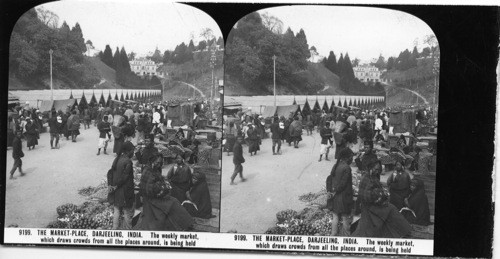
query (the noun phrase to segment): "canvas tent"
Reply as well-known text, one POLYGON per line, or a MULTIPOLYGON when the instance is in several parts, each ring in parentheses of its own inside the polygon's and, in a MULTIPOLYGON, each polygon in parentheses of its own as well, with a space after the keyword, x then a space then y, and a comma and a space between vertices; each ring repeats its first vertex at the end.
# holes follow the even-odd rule
POLYGON ((51 111, 52 108, 54 104, 54 101, 50 100, 43 100, 41 104, 38 109, 41 112, 51 111))
POLYGON ((8 104, 15 104, 19 103, 19 97, 18 97, 14 95, 9 92, 8 95, 8 104))
POLYGON ((278 106, 276 112, 277 116, 279 117, 283 116, 286 118, 288 118, 291 112, 294 116, 298 110, 299 112, 299 106, 297 105, 288 105, 286 106, 278 106))
POLYGON ((389 121, 389 125, 390 127, 394 127, 393 129, 393 133, 397 133, 414 132, 415 130, 416 119, 416 115, 414 111, 412 110, 406 110, 402 111, 395 111, 391 112, 389 121))
POLYGON ((278 107, 272 106, 266 106, 263 112, 262 111, 262 116, 265 118, 272 117, 276 114, 277 108, 278 107))
POLYGON ((72 107, 72 106, 76 105, 76 99, 65 99, 63 100, 53 100, 55 101, 49 100, 43 100, 41 106, 39 107, 39 111, 42 112, 51 111, 53 107, 56 112, 60 110, 63 112, 67 112, 68 110, 68 106, 72 107))

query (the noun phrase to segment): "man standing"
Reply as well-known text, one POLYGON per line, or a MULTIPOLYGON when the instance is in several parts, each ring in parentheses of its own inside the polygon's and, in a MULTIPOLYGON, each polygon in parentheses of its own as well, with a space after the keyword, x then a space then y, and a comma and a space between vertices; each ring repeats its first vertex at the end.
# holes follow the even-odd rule
POLYGON ((273 122, 271 126, 272 140, 272 147, 273 155, 280 155, 281 142, 282 134, 282 129, 281 129, 279 124, 278 117, 274 117, 274 118, 273 122), (277 150, 275 150, 275 146, 277 145, 277 150))
POLYGON ((301 134, 302 136, 302 124, 298 115, 293 119, 295 120, 291 123, 289 128, 290 134, 291 137, 295 148, 298 148, 298 144, 302 139, 301 134))
POLYGON ((62 120, 58 120, 58 115, 57 117, 55 110, 53 113, 52 111, 52 116, 49 121, 49 125, 50 129, 49 128, 50 136, 50 143, 51 149, 57 149, 59 148, 58 143, 59 145, 59 141, 60 129, 62 124, 62 120), (54 143, 54 138, 55 140, 55 146, 54 143))
POLYGON ((119 228, 120 218, 123 211, 124 217, 123 227, 128 230, 132 228, 132 219, 134 211, 133 205, 134 199, 134 184, 133 167, 131 159, 133 157, 134 149, 134 145, 130 142, 124 142, 120 155, 115 158, 112 167, 108 173, 108 188, 109 192, 108 197, 108 202, 114 206, 113 225, 112 229, 115 230, 119 228))
POLYGON ((79 134, 80 123, 80 119, 78 115, 77 114, 76 110, 73 110, 71 116, 69 116, 67 123, 68 130, 71 135, 72 141, 72 142, 76 142, 76 138, 80 133, 79 134))
POLYGON ((14 163, 13 167, 10 172, 10 178, 8 179, 15 179, 13 175, 18 167, 19 169, 20 175, 24 177, 24 174, 22 170, 22 162, 21 158, 25 156, 22 150, 22 146, 21 137, 22 131, 18 130, 13 140, 12 144, 13 150, 12 155, 14 159, 14 163))
POLYGON ((331 161, 328 159, 328 155, 330 147, 329 142, 331 142, 332 134, 333 136, 332 131, 329 126, 330 126, 330 121, 326 121, 325 125, 321 128, 320 132, 321 140, 320 157, 318 161, 319 163, 322 159, 322 156, 325 155, 325 160, 327 161, 331 161))
POLYGON ((103 120, 99 122, 97 127, 99 131, 99 136, 98 151, 97 155, 100 155, 101 148, 103 148, 103 152, 106 156, 107 155, 106 148, 107 148, 107 144, 109 140, 109 133, 111 129, 110 127, 110 123, 108 121, 108 116, 103 116, 103 120))
POLYGON ((232 176, 231 177, 231 185, 235 185, 234 181, 235 177, 239 174, 242 182, 246 181, 246 180, 243 176, 243 169, 242 165, 245 161, 244 157, 243 156, 243 151, 242 146, 243 138, 242 136, 238 136, 235 144, 233 148, 233 162, 235 166, 235 168, 232 176))

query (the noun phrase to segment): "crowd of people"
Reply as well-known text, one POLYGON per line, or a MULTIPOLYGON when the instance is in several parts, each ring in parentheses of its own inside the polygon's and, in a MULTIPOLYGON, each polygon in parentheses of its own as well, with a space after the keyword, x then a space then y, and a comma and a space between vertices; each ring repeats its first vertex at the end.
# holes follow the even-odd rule
POLYGON ((82 123, 85 131, 93 125, 98 129, 97 156, 108 153, 108 144, 113 143, 112 151, 116 156, 107 174, 108 190, 108 201, 114 208, 113 229, 174 230, 180 231, 193 229, 193 217, 213 218, 209 188, 204 173, 195 171, 193 165, 198 162, 198 149, 201 143, 196 137, 196 131, 200 117, 204 115, 208 107, 203 105, 196 110, 192 120, 175 129, 168 115, 168 103, 153 102, 141 104, 135 102, 112 107, 94 106, 90 107, 68 106, 65 111, 52 109, 49 113, 42 113, 36 109, 17 107, 10 112, 8 128, 14 163, 9 179, 15 179, 13 175, 17 169, 23 175, 21 158, 25 156, 22 150, 22 139, 25 138, 29 150, 34 149, 43 131, 43 124, 48 122, 51 148, 58 149, 60 136, 75 143, 80 132, 82 123), (164 177, 162 171, 165 159, 164 152, 168 153, 175 158, 174 164, 164 177), (142 212, 138 223, 132 226, 133 210, 142 206, 142 212), (134 170, 142 175, 138 187, 134 182, 134 170), (136 189, 141 198, 139 202, 136 198, 136 189), (155 143, 160 142, 163 148, 156 147, 155 143), (138 160, 135 164, 131 161, 134 157, 138 160))
MULTIPOLYGON (((423 108, 416 111, 415 131, 399 135, 396 145, 389 146, 389 135, 393 135, 389 125, 391 111, 396 109, 387 108, 378 110, 340 109, 333 113, 318 111, 305 116, 299 112, 291 113, 288 118, 275 116, 270 118, 238 112, 235 116, 228 119, 224 132, 226 152, 234 152, 233 162, 235 167, 231 180, 232 185, 237 175, 244 181, 242 165, 245 161, 241 146, 246 142, 250 156, 256 155, 260 148, 261 140, 270 133, 272 154, 277 155, 281 154, 281 145, 285 142, 298 149, 304 129, 307 135, 312 135, 316 128, 321 138, 321 143, 318 161, 330 161, 330 150, 334 149, 335 163, 326 181, 326 187, 329 197, 327 206, 333 213, 332 235, 400 238, 409 236, 412 229, 410 224, 431 225, 429 206, 422 180, 409 174, 417 169, 420 149, 417 145, 420 126, 437 126, 429 108, 423 108), (374 148, 374 144, 392 154, 396 154, 394 161, 394 169, 384 185, 380 180, 383 170, 383 159, 374 148), (354 196, 351 166, 356 166, 361 176, 358 195, 354 196), (360 220, 352 225, 353 215, 360 215, 360 220)), ((385 163, 386 171, 391 171, 391 166, 385 163)))

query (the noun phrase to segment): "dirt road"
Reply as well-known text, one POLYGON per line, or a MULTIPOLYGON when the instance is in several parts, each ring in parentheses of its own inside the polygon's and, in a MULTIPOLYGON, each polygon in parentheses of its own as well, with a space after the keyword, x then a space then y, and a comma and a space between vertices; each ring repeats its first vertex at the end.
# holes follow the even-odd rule
MULTIPOLYGON (((262 141, 261 149, 256 156, 249 156, 248 147, 244 145, 244 156, 247 161, 243 164, 244 170, 243 175, 247 178, 247 182, 241 182, 238 176, 235 181, 238 185, 230 185, 230 177, 234 169, 231 156, 223 155, 221 197, 221 232, 236 231, 240 233, 263 233, 276 223, 276 213, 282 210, 291 209, 299 211, 306 207, 306 203, 299 201, 298 196, 311 192, 317 192, 326 186, 326 178, 330 173, 335 161, 334 156, 335 148, 331 149, 329 155, 330 161, 324 161, 318 162, 321 137, 315 131, 312 136, 303 135, 298 150, 287 144, 282 145, 283 155, 272 155, 272 143, 270 138, 262 141)), ((381 180, 385 181, 389 174, 382 175, 381 180)), ((352 170, 357 170, 354 166, 352 170)))
POLYGON ((79 195, 77 190, 89 186, 95 186, 105 179, 107 171, 110 167, 115 156, 112 152, 112 145, 108 150, 109 155, 103 155, 97 156, 98 132, 96 126, 86 130, 81 129, 76 144, 63 138, 60 142, 60 149, 50 149, 50 133, 40 133, 39 145, 33 150, 29 151, 26 146, 27 142, 23 141, 23 151, 26 155, 23 159, 23 169, 26 175, 20 178, 18 171, 14 175, 16 180, 9 180, 8 176, 13 164, 12 147, 7 152, 6 185, 5 226, 14 224, 20 227, 44 227, 50 222, 56 219, 57 215, 56 210, 57 206, 67 203, 81 204, 85 201, 85 197, 79 195))

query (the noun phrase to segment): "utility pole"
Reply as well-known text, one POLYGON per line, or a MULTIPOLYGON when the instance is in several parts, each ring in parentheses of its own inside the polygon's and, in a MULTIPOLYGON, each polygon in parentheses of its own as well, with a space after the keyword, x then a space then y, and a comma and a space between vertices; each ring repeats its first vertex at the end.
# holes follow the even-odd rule
POLYGON ((49 50, 50 60, 50 80, 51 96, 51 101, 53 101, 53 87, 52 70, 52 58, 53 50, 51 49, 49 50))
POLYGON ((272 58, 273 60, 273 77, 274 93, 274 105, 276 108, 276 61, 275 63, 276 59, 276 57, 274 54, 272 58))

